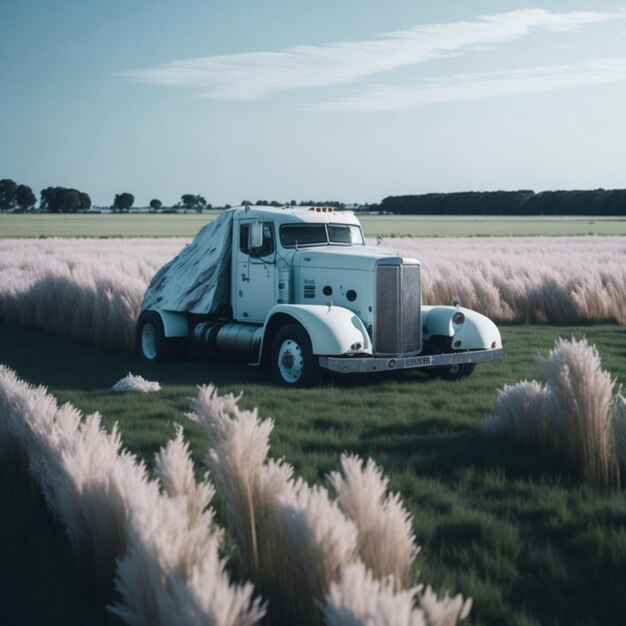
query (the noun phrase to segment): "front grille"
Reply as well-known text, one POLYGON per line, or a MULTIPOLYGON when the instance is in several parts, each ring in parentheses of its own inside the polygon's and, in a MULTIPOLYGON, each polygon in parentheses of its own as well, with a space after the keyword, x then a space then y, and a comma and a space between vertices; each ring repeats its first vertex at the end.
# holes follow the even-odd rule
POLYGON ((419 353, 421 349, 421 306, 420 265, 379 265, 377 269, 376 284, 376 307, 374 349, 376 355, 402 355, 419 353))

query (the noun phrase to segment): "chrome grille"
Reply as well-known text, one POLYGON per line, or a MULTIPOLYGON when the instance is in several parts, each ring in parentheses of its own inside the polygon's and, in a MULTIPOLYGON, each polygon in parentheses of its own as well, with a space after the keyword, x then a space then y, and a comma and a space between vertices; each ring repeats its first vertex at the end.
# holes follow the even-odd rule
POLYGON ((387 355, 414 354, 421 351, 421 310, 420 265, 379 265, 377 269, 376 286, 375 350, 377 355, 387 355))

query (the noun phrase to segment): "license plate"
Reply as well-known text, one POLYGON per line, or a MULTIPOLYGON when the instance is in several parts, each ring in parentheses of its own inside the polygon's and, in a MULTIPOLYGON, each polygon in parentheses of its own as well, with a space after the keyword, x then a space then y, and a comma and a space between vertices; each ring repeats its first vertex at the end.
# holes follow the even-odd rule
POLYGON ((432 356, 425 356, 423 357, 415 357, 404 359, 403 364, 404 368, 411 368, 423 366, 427 366, 431 365, 432 361, 432 356))

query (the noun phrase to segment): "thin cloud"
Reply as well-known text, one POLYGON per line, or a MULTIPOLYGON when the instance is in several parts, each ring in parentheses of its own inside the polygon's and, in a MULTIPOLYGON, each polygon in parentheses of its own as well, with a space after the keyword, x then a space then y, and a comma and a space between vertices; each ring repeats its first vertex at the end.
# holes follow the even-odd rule
POLYGON ((623 16, 624 12, 580 12, 556 13, 539 9, 530 9, 482 16, 473 21, 463 21, 444 24, 421 25, 410 29, 384 33, 371 40, 334 43, 317 46, 297 46, 274 52, 256 52, 197 58, 172 62, 151 68, 124 71, 121 75, 138 81, 163 85, 193 87, 201 90, 202 95, 214 99, 253 100, 266 98, 277 91, 347 84, 375 74, 452 55, 461 54, 527 37, 538 32, 566 32, 578 30, 588 25, 607 21, 623 16))
POLYGON ((565 65, 528 68, 501 72, 464 74, 452 76, 446 79, 435 79, 416 87, 396 87, 385 85, 371 87, 359 93, 319 104, 305 107, 310 110, 325 111, 389 111, 410 109, 424 105, 483 99, 497 97, 543 92, 588 85, 608 84, 626 80, 626 58, 608 58, 565 65))

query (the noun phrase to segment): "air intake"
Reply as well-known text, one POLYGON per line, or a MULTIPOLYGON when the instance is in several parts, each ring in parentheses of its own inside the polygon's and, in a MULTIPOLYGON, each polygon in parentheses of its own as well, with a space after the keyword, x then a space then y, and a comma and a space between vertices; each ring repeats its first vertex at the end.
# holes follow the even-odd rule
POLYGON ((400 264, 398 259, 398 264, 391 265, 381 264, 377 266, 376 287, 376 310, 374 344, 375 354, 383 356, 390 355, 411 355, 421 352, 421 305, 420 264, 400 264))

